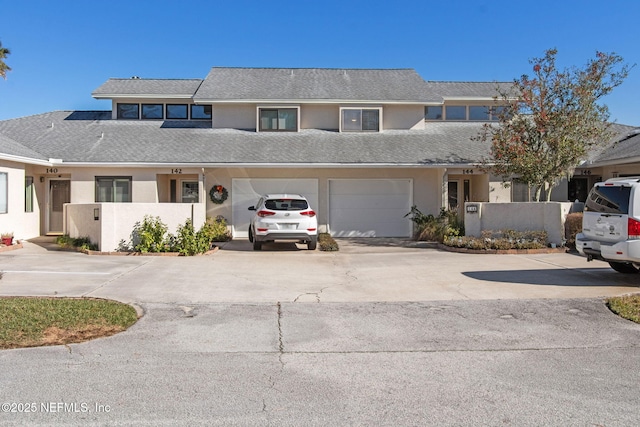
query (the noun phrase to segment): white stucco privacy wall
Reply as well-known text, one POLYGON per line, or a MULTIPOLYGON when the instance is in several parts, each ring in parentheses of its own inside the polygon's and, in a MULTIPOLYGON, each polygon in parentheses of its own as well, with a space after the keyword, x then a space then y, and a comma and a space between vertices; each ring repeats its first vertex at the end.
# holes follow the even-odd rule
POLYGON ((492 203, 466 202, 465 207, 465 235, 470 236, 480 237, 482 232, 491 230, 496 231, 508 229, 519 231, 532 231, 545 230, 548 235, 549 243, 562 244, 564 237, 564 226, 567 214, 571 212, 573 203, 567 202, 538 202, 506 203, 492 203))
POLYGON ((115 251, 122 240, 129 243, 135 223, 143 220, 145 215, 160 217, 161 221, 167 225, 169 233, 175 234, 178 226, 183 225, 187 219, 192 219, 194 227, 197 231, 206 221, 206 209, 204 203, 189 204, 189 203, 95 203, 91 204, 66 204, 64 208, 65 227, 63 231, 71 237, 89 237, 92 243, 96 243, 101 251, 115 251))

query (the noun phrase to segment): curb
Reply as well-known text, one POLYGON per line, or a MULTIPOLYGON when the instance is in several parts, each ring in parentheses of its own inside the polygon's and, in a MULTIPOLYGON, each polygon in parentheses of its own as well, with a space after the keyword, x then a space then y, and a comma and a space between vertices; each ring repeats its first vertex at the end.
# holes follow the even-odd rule
POLYGON ((20 241, 15 241, 17 242, 12 245, 6 246, 0 246, 0 253, 14 250, 21 249, 23 248, 22 242, 20 241))
MULTIPOLYGON (((144 256, 167 257, 178 257, 183 255, 177 252, 163 252, 151 253, 129 252, 106 252, 87 250, 82 252, 92 256, 144 256)), ((196 256, 204 256, 212 254, 218 251, 220 247, 216 246, 214 248, 204 253, 193 255, 196 256)))

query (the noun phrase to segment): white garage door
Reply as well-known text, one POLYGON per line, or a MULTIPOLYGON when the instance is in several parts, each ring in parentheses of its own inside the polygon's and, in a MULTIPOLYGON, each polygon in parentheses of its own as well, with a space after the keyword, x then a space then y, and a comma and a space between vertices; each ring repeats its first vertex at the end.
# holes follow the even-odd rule
POLYGON ((318 210, 318 183, 317 179, 241 179, 233 179, 231 195, 232 202, 233 232, 233 236, 237 238, 248 238, 248 229, 252 213, 247 208, 256 204, 261 195, 280 193, 300 194, 306 197, 313 209, 318 210))
POLYGON ((403 217, 411 210, 412 196, 412 181, 408 179, 384 180, 373 179, 359 180, 329 180, 329 222, 331 234, 336 237, 411 237, 412 226, 410 219, 403 217))

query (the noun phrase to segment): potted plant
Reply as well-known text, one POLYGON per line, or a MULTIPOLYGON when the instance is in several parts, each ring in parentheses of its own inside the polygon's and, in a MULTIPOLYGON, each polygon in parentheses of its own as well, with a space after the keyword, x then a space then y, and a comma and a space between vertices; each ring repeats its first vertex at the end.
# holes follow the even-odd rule
POLYGON ((2 243, 7 246, 11 246, 13 243, 13 232, 3 232, 0 236, 2 243))

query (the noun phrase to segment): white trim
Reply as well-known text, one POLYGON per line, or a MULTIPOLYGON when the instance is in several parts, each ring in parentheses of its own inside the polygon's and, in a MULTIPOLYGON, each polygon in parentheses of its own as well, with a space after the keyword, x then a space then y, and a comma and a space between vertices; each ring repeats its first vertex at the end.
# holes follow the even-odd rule
POLYGON ((291 104, 293 103, 302 105, 305 104, 347 104, 351 105, 370 104, 392 105, 396 104, 401 105, 429 105, 440 102, 435 100, 414 101, 400 100, 356 100, 334 99, 230 99, 220 100, 208 98, 193 98, 194 103, 221 104, 231 104, 235 103, 248 104, 253 104, 257 103, 266 104, 291 104))
POLYGON ((186 101, 193 100, 193 94, 180 94, 176 95, 154 94, 111 94, 103 95, 105 94, 96 95, 92 94, 92 97, 96 99, 110 99, 114 101, 118 99, 182 99, 186 101))
POLYGON ((40 160, 26 157, 9 155, 9 154, 0 153, 0 160, 12 161, 13 162, 29 164, 33 165, 48 166, 52 166, 52 162, 44 160, 40 160))
POLYGON ((416 168, 435 169, 455 167, 457 168, 472 167, 480 167, 481 165, 477 163, 462 164, 438 163, 417 164, 415 163, 284 163, 280 164, 268 163, 173 163, 169 164, 163 163, 143 163, 145 164, 124 162, 120 163, 95 163, 73 162, 62 162, 47 165, 54 167, 85 167, 102 168, 125 167, 150 168, 157 168, 161 167, 166 168, 416 168))

